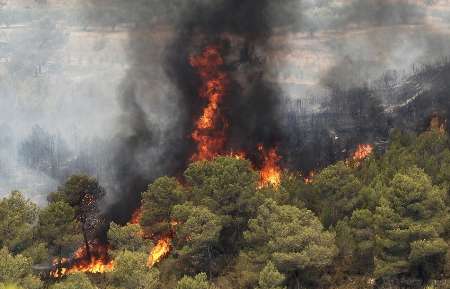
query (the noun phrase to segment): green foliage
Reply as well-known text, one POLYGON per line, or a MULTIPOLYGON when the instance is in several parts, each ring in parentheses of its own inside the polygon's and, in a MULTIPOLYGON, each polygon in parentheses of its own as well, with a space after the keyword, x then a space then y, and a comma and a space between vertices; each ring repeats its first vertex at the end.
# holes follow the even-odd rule
POLYGON ((319 173, 314 179, 313 185, 316 191, 316 198, 315 210, 319 216, 325 227, 329 227, 330 225, 334 225, 345 216, 350 215, 353 210, 359 205, 361 201, 358 194, 362 186, 361 181, 354 175, 353 170, 343 162, 338 162, 337 164, 329 166, 319 173))
POLYGON ((136 224, 128 224, 124 226, 117 225, 114 222, 110 224, 110 226, 108 233, 108 240, 113 249, 120 250, 139 251, 143 251, 147 252, 151 245, 151 240, 145 240, 142 236, 142 231, 140 226, 136 224))
MULTIPOLYGON (((440 239, 433 239, 431 240, 419 240, 411 242, 411 249, 409 257, 410 262, 414 264, 419 264, 427 261, 427 258, 432 257, 438 255, 444 255, 448 247, 448 245, 444 240, 440 239)), ((437 264, 432 264, 435 265, 437 264)))
POLYGON ((283 283, 283 282, 285 278, 276 268, 273 263, 269 261, 262 271, 260 272, 259 277, 258 285, 257 289, 285 289, 286 287, 279 286, 283 283))
POLYGON ((429 130, 416 137, 410 134, 404 133, 397 131, 392 135, 389 149, 384 155, 380 163, 381 168, 380 173, 387 179, 391 178, 399 171, 415 166, 423 169, 432 179, 436 185, 442 185, 449 188, 450 182, 450 174, 448 169, 450 166, 450 145, 448 135, 437 130, 429 130))
POLYGON ((10 284, 4 283, 0 283, 0 289, 23 289, 23 288, 16 284, 10 284))
POLYGON ((40 239, 47 243, 57 256, 62 256, 63 250, 66 249, 70 250, 80 243, 82 237, 80 234, 79 226, 75 220, 75 211, 68 203, 57 201, 50 204, 39 213, 39 220, 37 228, 37 234, 40 239))
POLYGON ((159 272, 155 269, 148 269, 146 265, 147 259, 147 254, 142 252, 133 252, 125 250, 118 253, 115 257, 115 269, 112 273, 107 273, 107 277, 110 281, 112 286, 119 288, 136 289, 155 289, 158 287, 159 277, 159 272))
POLYGON ((212 289, 212 286, 208 283, 207 276, 205 273, 201 273, 193 277, 185 276, 179 281, 176 287, 176 289, 212 289))
POLYGON ((440 271, 447 248, 447 244, 440 238, 443 228, 439 221, 445 212, 444 194, 439 188, 433 186, 429 177, 421 170, 413 167, 402 173, 398 173, 394 176, 387 192, 380 201, 380 205, 376 209, 374 215, 374 225, 376 234, 375 271, 376 276, 384 276, 416 271, 420 276, 430 277, 436 271, 440 271), (434 266, 434 270, 430 271, 430 266, 434 266))
POLYGON ((216 214, 221 216, 225 226, 231 226, 234 230, 238 226, 246 223, 248 216, 255 210, 252 206, 254 199, 258 177, 255 171, 251 168, 251 164, 247 161, 238 159, 231 157, 219 157, 212 161, 208 161, 197 162, 190 165, 184 174, 189 187, 191 187, 191 200, 197 205, 201 205, 206 207, 216 214))
MULTIPOLYGON (((220 221, 223 228, 220 235, 220 246, 222 250, 221 254, 223 258, 228 258, 238 253, 244 241, 242 235, 246 228, 248 223, 248 219, 254 216, 260 195, 257 192, 258 174, 252 169, 251 165, 248 161, 231 157, 219 157, 211 161, 202 161, 190 164, 184 174, 187 183, 189 199, 195 206, 206 207, 216 215, 220 217, 220 221)), ((222 270, 216 265, 212 271, 222 270)), ((212 270, 204 270, 210 273, 212 270)))
POLYGON ((414 144, 416 139, 415 136, 405 133, 398 131, 394 131, 391 137, 391 141, 388 149, 385 153, 380 161, 379 167, 380 167, 379 173, 385 182, 392 178, 395 173, 406 168, 414 166, 416 163, 415 155, 411 152, 411 148, 414 144))
POLYGON ((189 272, 198 272, 204 270, 212 269, 212 262, 216 253, 214 249, 218 244, 222 226, 220 218, 205 207, 197 207, 187 203, 175 206, 173 210, 173 218, 181 223, 177 225, 176 244, 177 252, 180 256, 188 264, 189 272))
POLYGON ((282 175, 281 183, 279 188, 282 192, 272 192, 272 195, 267 196, 275 200, 279 204, 288 204, 293 205, 299 207, 307 207, 312 208, 316 200, 316 194, 313 190, 311 186, 305 183, 304 178, 301 174, 297 173, 290 173, 284 172, 282 175), (273 198, 274 193, 275 193, 276 198, 273 198))
POLYGON ((312 184, 306 184, 299 173, 284 173, 280 187, 258 188, 258 175, 248 161, 225 157, 190 164, 184 174, 185 186, 174 178, 162 177, 153 182, 143 194, 141 224, 119 225, 111 222, 108 233, 110 255, 114 260, 115 270, 102 275, 88 274, 74 274, 58 280, 46 280, 45 284, 33 274, 32 263, 38 271, 54 257, 69 256, 88 233, 96 232, 96 223, 101 223, 97 200, 102 198, 105 192, 95 179, 80 175, 71 177, 59 190, 49 195, 49 205, 40 209, 16 191, 0 201, 0 288, 35 289, 43 288, 58 289, 68 288, 143 289, 169 288, 184 289, 244 289, 327 288, 330 284, 335 288, 372 288, 374 283, 385 280, 394 284, 400 279, 417 278, 428 284, 439 284, 430 280, 450 277, 450 194, 450 140, 441 130, 431 130, 418 136, 398 131, 393 131, 388 150, 383 154, 375 154, 356 167, 344 162, 339 162, 324 169, 316 175, 312 184), (151 270, 146 266, 149 250, 160 237, 171 238, 171 253, 151 270))
POLYGON ((67 198, 65 193, 60 191, 56 191, 58 192, 52 192, 47 195, 47 200, 49 203, 56 202, 68 202, 67 198))
POLYGON ((26 249, 21 253, 22 255, 30 258, 33 260, 33 264, 37 264, 47 262, 49 259, 49 254, 47 246, 47 243, 43 242, 39 243, 36 243, 26 249))
POLYGON ((10 253, 6 247, 0 250, 0 283, 9 284, 17 284, 26 289, 37 289, 42 287, 42 282, 36 277, 32 276, 32 260, 19 254, 19 255, 14 256, 10 253))
POLYGON ((183 188, 175 178, 161 177, 153 182, 149 187, 147 191, 142 194, 142 212, 141 225, 149 228, 152 233, 157 234, 166 231, 170 228, 170 219, 172 207, 183 202, 184 194, 183 188))
POLYGON ((445 180, 440 178, 439 174, 441 169, 443 165, 448 165, 449 145, 449 140, 447 134, 444 134, 436 130, 430 130, 419 135, 413 148, 416 158, 418 166, 424 169, 424 170, 428 175, 433 177, 433 179, 439 183, 445 180))
POLYGON ((87 276, 83 273, 75 273, 77 274, 72 274, 68 276, 65 280, 59 282, 51 286, 50 285, 50 289, 82 289, 80 288, 87 289, 96 289, 96 288, 91 282, 87 276))
MULTIPOLYGON (((63 202, 60 201, 56 203, 62 203, 67 202, 75 211, 75 216, 77 221, 80 222, 80 227, 85 245, 87 246, 89 240, 95 238, 97 234, 103 227, 103 222, 98 205, 106 193, 95 178, 84 175, 74 175, 69 177, 63 187, 59 188, 59 191, 64 195, 63 202)), ((62 198, 52 197, 56 200, 62 198)))
POLYGON ((23 195, 19 192, 12 192, 8 197, 4 198, 0 201, 0 248, 5 246, 14 253, 19 253, 31 245, 33 234, 33 226, 37 218, 38 210, 37 206, 30 201, 25 199, 23 195))
MULTIPOLYGON (((97 200, 101 199, 105 195, 105 191, 99 184, 95 178, 84 175, 72 175, 66 182, 63 187, 60 188, 60 192, 64 195, 63 199, 67 201, 76 211, 76 215, 80 215, 78 211, 82 208, 83 201, 86 195, 91 195, 97 200)), ((63 197, 54 197, 57 199, 61 199, 63 197)))
POLYGON ((354 259, 356 267, 360 269, 359 271, 363 273, 369 272, 373 269, 374 263, 374 251, 375 245, 374 238, 375 240, 374 225, 374 219, 373 214, 369 210, 365 209, 361 209, 353 212, 349 223, 351 228, 350 234, 353 238, 356 244, 354 253, 355 255, 354 259))
POLYGON ((258 281, 259 273, 267 260, 267 255, 258 255, 261 253, 254 250, 250 250, 245 253, 243 249, 237 257, 236 256, 235 264, 233 264, 232 271, 228 274, 224 276, 225 281, 221 282, 228 282, 234 285, 226 288, 253 288, 258 281))
POLYGON ((337 253, 337 249, 335 245, 335 237, 332 233, 325 231, 318 218, 310 211, 306 209, 301 209, 288 205, 280 206, 270 199, 258 208, 257 218, 249 220, 249 230, 245 232, 245 238, 256 254, 265 255, 267 260, 273 260, 279 269, 297 280, 300 278, 298 273, 311 272, 319 272, 321 269, 330 264, 337 253))
POLYGON ((31 273, 31 259, 25 257, 21 255, 13 256, 5 246, 0 252, 0 260, 3 260, 0 263, 0 282, 18 282, 27 275, 31 273))
POLYGON ((25 276, 20 282, 21 287, 22 287, 25 289, 39 289, 43 287, 43 283, 40 279, 39 277, 35 276, 30 274, 30 275, 25 276))

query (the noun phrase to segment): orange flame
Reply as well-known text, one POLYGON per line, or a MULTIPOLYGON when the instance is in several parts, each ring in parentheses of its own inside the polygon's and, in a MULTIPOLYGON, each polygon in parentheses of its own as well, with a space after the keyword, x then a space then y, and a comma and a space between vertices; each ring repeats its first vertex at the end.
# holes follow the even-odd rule
POLYGON ((373 150, 373 146, 369 144, 362 144, 358 145, 357 149, 353 155, 352 159, 355 161, 361 161, 365 159, 372 154, 373 150))
POLYGON ((437 132, 441 134, 445 134, 446 132, 446 120, 441 117, 437 114, 436 113, 432 115, 430 122, 430 130, 433 131, 437 132))
POLYGON ((91 242, 89 246, 91 257, 89 260, 88 255, 85 245, 76 250, 74 254, 72 259, 62 258, 59 263, 57 259, 53 261, 53 265, 59 267, 55 269, 50 272, 50 276, 54 278, 60 278, 60 277, 78 272, 91 273, 99 273, 110 272, 114 270, 114 261, 109 258, 108 253, 108 246, 101 245, 95 242, 91 242))
POLYGON ((217 46, 208 46, 203 50, 202 54, 190 57, 190 64, 199 71, 198 73, 202 81, 202 85, 199 92, 200 97, 208 100, 207 106, 203 109, 203 113, 196 122, 194 132, 190 135, 197 144, 197 153, 191 158, 194 160, 209 160, 219 155, 223 150, 225 143, 225 131, 227 124, 221 115, 219 106, 225 94, 228 81, 227 75, 220 69, 224 62, 217 46))
POLYGON ((140 230, 137 235, 144 238, 145 236, 146 238, 145 232, 140 225, 140 223, 142 216, 142 207, 140 207, 132 214, 131 221, 130 219, 129 223, 135 225, 139 225, 140 230))
POLYGON ((304 178, 304 182, 307 184, 311 184, 313 183, 314 175, 315 177, 315 173, 316 172, 312 171, 304 178))
POLYGON ((232 151, 233 152, 230 152, 228 156, 231 157, 236 158, 234 159, 242 160, 246 159, 246 155, 245 152, 241 151, 236 152, 232 151))
POLYGON ((150 252, 147 262, 147 266, 150 268, 160 261, 170 253, 171 247, 171 238, 167 236, 158 240, 156 244, 152 249, 150 252))
POLYGON ((262 145, 259 145, 258 148, 264 159, 263 165, 260 171, 260 179, 259 188, 265 187, 271 185, 276 188, 280 186, 281 180, 281 169, 278 163, 282 158, 277 154, 277 150, 274 148, 270 149, 267 153, 264 149, 262 145))
POLYGON ((170 221, 171 229, 169 233, 158 240, 155 245, 150 252, 147 262, 147 266, 150 268, 154 266, 155 264, 159 262, 169 254, 172 248, 172 238, 175 233, 175 231, 174 227, 179 224, 179 222, 175 220, 171 220, 173 221, 170 221))
POLYGON ((142 209, 140 206, 132 215, 131 219, 129 223, 132 224, 139 224, 142 217, 142 209))
MULTIPOLYGON (((154 266, 155 264, 159 262, 170 253, 172 247, 171 243, 172 237, 175 234, 174 227, 180 223, 174 219, 169 222, 171 226, 169 233, 168 231, 164 236, 157 240, 155 245, 150 251, 147 261, 147 266, 150 268, 154 266)), ((140 225, 140 220, 142 216, 142 207, 139 207, 133 214, 129 223, 136 224, 140 225)), ((141 226, 140 236, 147 239, 152 238, 152 234, 146 234, 141 226)))

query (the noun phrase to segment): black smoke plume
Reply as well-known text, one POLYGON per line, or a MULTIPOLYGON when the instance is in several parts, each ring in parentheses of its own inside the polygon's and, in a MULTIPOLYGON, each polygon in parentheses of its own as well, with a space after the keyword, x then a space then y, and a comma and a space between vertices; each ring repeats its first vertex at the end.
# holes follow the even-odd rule
MULTIPOLYGON (((223 1, 190 1, 178 7, 170 1, 162 5, 164 12, 159 16, 151 9, 143 9, 156 5, 145 2, 140 14, 145 21, 129 32, 129 59, 131 67, 122 85, 123 93, 120 101, 123 112, 122 129, 114 142, 115 196, 115 205, 110 212, 119 221, 127 221, 132 212, 139 204, 140 194, 152 180, 161 175, 180 175, 195 150, 195 145, 190 137, 194 124, 206 103, 198 95, 201 82, 196 70, 189 64, 189 57, 200 53, 208 45, 219 46, 225 61, 224 67, 231 82, 221 106, 222 112, 229 124, 226 147, 230 150, 244 150, 252 162, 258 166, 257 144, 262 144, 267 148, 276 146, 281 154, 283 166, 306 173, 347 157, 358 143, 372 143, 382 150, 385 146, 391 129, 398 125, 402 128, 418 127, 434 109, 428 105, 421 111, 404 116, 402 110, 411 111, 414 103, 426 104, 425 91, 418 91, 411 80, 400 79, 391 87, 383 87, 378 84, 398 62, 411 63, 435 54, 437 47, 443 48, 442 37, 426 30, 424 6, 398 1, 355 1, 335 11, 339 19, 334 22, 335 37, 324 41, 332 51, 335 62, 321 77, 320 85, 328 90, 329 94, 318 112, 305 114, 298 111, 286 111, 282 104, 283 90, 270 76, 278 74, 266 61, 275 49, 273 38, 286 39, 286 32, 310 31, 308 26, 303 27, 302 2, 292 0, 275 1, 263 0, 227 0, 223 1), (360 31, 372 30, 371 37, 358 37, 360 31), (398 33, 386 33, 386 26, 398 33), (407 53, 415 50, 418 55, 407 53), (355 37, 346 35, 355 32, 355 37)), ((439 105, 446 105, 447 95, 442 91, 442 97, 438 97, 439 105)), ((434 81, 433 87, 440 90, 444 86, 434 81)))
POLYGON ((273 147, 282 143, 282 136, 278 118, 280 89, 275 83, 268 81, 266 74, 270 69, 265 62, 268 40, 273 33, 275 26, 288 25, 285 17, 279 17, 275 14, 286 4, 293 1, 281 1, 277 2, 265 0, 228 0, 211 3, 193 2, 194 6, 175 22, 174 35, 168 45, 158 52, 153 50, 144 33, 132 32, 130 36, 130 57, 133 65, 124 82, 124 91, 121 102, 124 113, 124 126, 123 133, 118 139, 114 163, 117 167, 116 176, 119 184, 117 205, 111 210, 116 218, 119 211, 125 212, 120 221, 126 221, 134 208, 138 205, 139 195, 155 177, 166 174, 178 175, 188 163, 190 156, 194 153, 195 147, 190 135, 194 126, 194 122, 201 112, 205 102, 199 98, 198 93, 201 84, 198 74, 189 62, 189 57, 199 53, 208 45, 218 45, 225 60, 225 68, 231 83, 221 108, 229 124, 227 132, 227 150, 243 150, 249 153, 249 157, 257 163, 259 158, 251 152, 256 152, 258 143, 268 147, 273 147), (153 83, 157 88, 159 79, 152 64, 155 57, 161 57, 165 59, 162 69, 168 82, 173 85, 168 92, 155 97, 153 83), (167 114, 169 124, 159 123, 149 115, 155 111, 154 105, 160 97, 167 98, 159 101, 173 104, 172 110, 163 109, 167 114))

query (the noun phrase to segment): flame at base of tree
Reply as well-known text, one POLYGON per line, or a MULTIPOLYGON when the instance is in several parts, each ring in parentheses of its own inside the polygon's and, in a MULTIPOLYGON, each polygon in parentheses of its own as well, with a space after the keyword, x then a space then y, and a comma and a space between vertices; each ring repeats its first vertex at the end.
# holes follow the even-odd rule
POLYGON ((131 220, 128 222, 131 224, 139 224, 142 216, 142 209, 140 206, 132 215, 131 220))
POLYGON ((365 159, 371 155, 373 151, 373 146, 369 144, 359 144, 352 158, 355 161, 361 161, 365 159))
POLYGON ((447 123, 445 119, 437 114, 438 113, 434 113, 431 118, 430 123, 429 129, 432 131, 438 132, 438 133, 442 134, 442 135, 446 133, 446 129, 447 123))
MULTIPOLYGON (((190 58, 190 65, 196 69, 201 81, 201 86, 199 90, 199 95, 206 103, 200 115, 195 122, 191 136, 196 145, 197 149, 190 160, 197 161, 211 160, 219 156, 227 156, 239 159, 247 159, 247 152, 230 150, 226 148, 229 124, 223 115, 220 107, 227 92, 230 80, 224 70, 224 60, 220 54, 220 49, 216 46, 208 46, 199 54, 190 58)), ((84 246, 78 249, 70 259, 56 260, 53 265, 55 269, 49 274, 53 277, 57 278, 77 272, 96 273, 110 272, 114 270, 114 262, 108 255, 108 247, 95 243, 89 244, 88 249, 84 246)), ((276 147, 266 148, 261 144, 256 147, 261 158, 258 166, 260 179, 257 188, 271 187, 278 188, 281 184, 282 170, 280 164, 281 159, 276 147)), ((172 241, 176 233, 175 228, 177 221, 171 221, 170 229, 160 235, 145 234, 144 230, 141 226, 140 237, 154 240, 154 245, 151 249, 147 261, 147 267, 151 268, 168 256, 173 248, 172 241)), ((352 156, 346 161, 347 165, 358 165, 373 153, 373 146, 369 144, 360 144, 352 156)), ((131 224, 139 225, 142 217, 142 208, 138 208, 133 214, 129 222, 131 224)), ((443 130, 444 124, 437 118, 432 118, 431 129, 443 130)), ((303 179, 306 184, 312 184, 315 172, 313 171, 303 179)), ((85 201, 88 205, 94 201, 88 196, 85 201)))
POLYGON ((356 167, 360 166, 362 162, 366 159, 372 154, 374 149, 373 145, 369 144, 359 144, 351 157, 345 161, 345 164, 350 167, 356 167))
POLYGON ((170 236, 165 236, 158 240, 155 245, 150 252, 147 262, 147 266, 150 268, 167 256, 170 252, 172 247, 171 240, 170 236))
POLYGON ((270 185, 276 188, 281 184, 281 169, 279 165, 279 160, 280 162, 281 158, 277 153, 277 149, 273 148, 266 152, 262 145, 259 145, 258 148, 259 151, 263 157, 263 164, 260 170, 260 179, 259 188, 265 187, 270 185))
POLYGON ((304 183, 307 184, 312 184, 313 182, 314 177, 316 173, 314 172, 316 171, 312 171, 305 177, 304 178, 304 183))
POLYGON ((109 272, 114 270, 114 261, 109 257, 108 252, 108 246, 104 245, 98 244, 98 242, 91 242, 89 245, 89 254, 85 246, 83 246, 76 250, 72 258, 63 258, 60 260, 54 260, 52 265, 56 268, 50 272, 50 276, 54 278, 60 278, 60 277, 78 272, 91 273, 102 273, 109 272), (88 257, 90 253, 91 257, 88 257))
MULTIPOLYGON (((152 268, 155 264, 159 262, 164 258, 168 256, 172 248, 172 239, 175 232, 175 226, 179 223, 173 219, 170 223, 171 227, 169 232, 161 237, 157 238, 155 245, 150 251, 147 261, 147 267, 152 268)), ((142 206, 133 213, 131 219, 129 223, 131 224, 135 224, 139 225, 140 221, 142 217, 142 206)), ((141 228, 140 236, 143 238, 151 238, 151 234, 145 234, 144 230, 141 228)), ((155 236, 152 237, 155 238, 155 236)))
POLYGON ((147 265, 150 269, 152 267, 163 259, 168 256, 172 248, 172 240, 176 233, 175 228, 179 223, 179 222, 175 220, 171 220, 173 221, 170 221, 170 230, 164 235, 158 238, 156 242, 154 247, 151 250, 147 261, 147 265))
MULTIPOLYGON (((223 69, 224 61, 220 53, 220 48, 214 45, 209 45, 203 50, 201 54, 190 57, 190 63, 192 67, 196 69, 202 84, 199 91, 200 98, 209 100, 207 104, 203 109, 203 112, 196 122, 191 136, 197 145, 197 151, 190 159, 195 161, 202 160, 210 160, 222 155, 226 155, 240 159, 245 159, 245 153, 241 152, 234 152, 228 153, 225 151, 226 137, 226 129, 230 126, 221 113, 220 109, 220 105, 227 91, 227 87, 229 82, 229 78, 223 69)), ((280 159, 275 148, 271 148, 267 153, 261 144, 258 149, 263 158, 263 164, 260 171, 260 187, 264 187, 270 185, 277 187, 281 184, 281 169, 278 164, 280 159)))
MULTIPOLYGON (((202 99, 206 99, 207 103, 198 119, 197 119, 191 136, 197 146, 197 151, 191 158, 192 161, 196 161, 211 160, 219 156, 225 155, 239 159, 246 159, 246 153, 242 151, 225 151, 226 137, 226 131, 229 125, 221 113, 220 105, 226 93, 229 80, 227 75, 223 70, 224 61, 220 53, 219 47, 211 45, 205 48, 201 54, 190 57, 190 63, 192 67, 196 69, 202 84, 199 90, 199 95, 202 99)), ((281 169, 279 162, 281 158, 278 154, 276 148, 272 148, 266 151, 263 145, 259 145, 258 150, 263 159, 262 165, 260 171, 260 178, 259 187, 262 188, 270 185, 277 188, 281 182, 281 169)), ((151 238, 155 241, 155 245, 150 251, 146 265, 150 268, 169 255, 172 248, 172 240, 175 233, 175 227, 178 223, 175 221, 170 221, 171 227, 169 231, 159 236, 152 236, 143 232, 141 233, 143 238, 151 238)), ((133 214, 129 223, 134 224, 139 224, 142 214, 142 208, 138 208, 133 214)))

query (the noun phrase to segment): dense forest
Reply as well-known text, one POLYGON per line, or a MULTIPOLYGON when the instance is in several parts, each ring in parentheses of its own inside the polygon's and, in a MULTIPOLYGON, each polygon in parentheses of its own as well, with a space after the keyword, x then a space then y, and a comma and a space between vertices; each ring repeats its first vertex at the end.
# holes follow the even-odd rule
POLYGON ((0 288, 49 289, 78 288, 139 289, 174 288, 178 289, 239 288, 245 289, 318 288, 450 288, 450 198, 450 140, 443 126, 433 121, 431 128, 419 135, 395 130, 391 133, 389 145, 385 150, 376 150, 364 160, 352 158, 331 165, 305 178, 299 173, 284 171, 280 185, 260 186, 258 174, 247 160, 237 157, 218 157, 211 161, 201 161, 190 164, 182 176, 157 178, 142 195, 142 205, 127 224, 116 224, 103 217, 100 202, 106 192, 93 177, 73 175, 57 191, 48 194, 48 205, 42 208, 28 200, 19 192, 14 192, 0 201, 0 288), (76 256, 101 263, 99 269, 86 271, 76 256))

